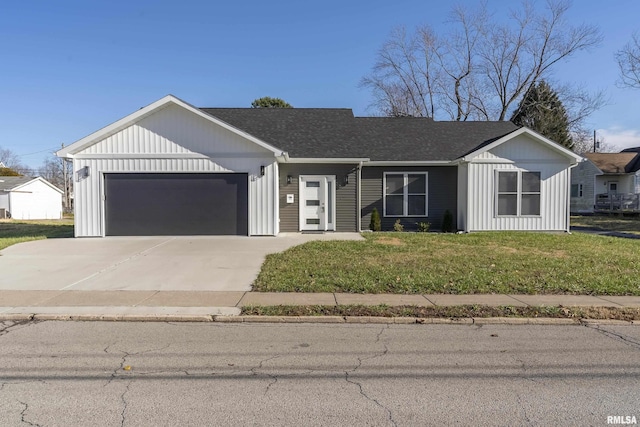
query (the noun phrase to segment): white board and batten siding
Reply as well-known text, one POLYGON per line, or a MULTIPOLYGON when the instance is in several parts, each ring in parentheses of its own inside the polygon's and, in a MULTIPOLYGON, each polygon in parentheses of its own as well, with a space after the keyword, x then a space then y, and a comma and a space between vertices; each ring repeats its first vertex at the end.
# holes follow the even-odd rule
POLYGON ((278 231, 277 216, 278 166, 273 153, 238 135, 177 105, 170 105, 154 113, 90 146, 74 155, 74 193, 80 202, 75 204, 76 236, 105 236, 103 191, 104 173, 248 173, 248 185, 249 235, 276 235, 278 231), (83 179, 81 171, 88 166, 89 176, 83 179), (264 175, 260 174, 264 166, 264 175))
POLYGON ((464 172, 459 172, 460 180, 466 179, 467 191, 465 231, 519 230, 524 231, 562 231, 567 230, 570 175, 570 159, 548 147, 533 140, 530 136, 523 134, 515 137, 488 151, 481 153, 467 164, 464 172), (496 171, 518 171, 516 170, 537 172, 541 174, 540 216, 498 216, 496 209, 496 171))

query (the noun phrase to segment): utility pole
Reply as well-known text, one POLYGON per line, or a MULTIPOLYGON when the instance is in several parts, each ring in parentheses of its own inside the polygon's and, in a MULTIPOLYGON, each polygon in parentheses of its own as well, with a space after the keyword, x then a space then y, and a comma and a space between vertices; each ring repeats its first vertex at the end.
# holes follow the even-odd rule
MULTIPOLYGON (((69 188, 67 174, 67 169, 66 160, 65 158, 61 158, 62 166, 63 181, 64 201, 64 206, 65 210, 69 210, 69 188)), ((62 143, 60 147, 64 148, 64 143, 62 143)))

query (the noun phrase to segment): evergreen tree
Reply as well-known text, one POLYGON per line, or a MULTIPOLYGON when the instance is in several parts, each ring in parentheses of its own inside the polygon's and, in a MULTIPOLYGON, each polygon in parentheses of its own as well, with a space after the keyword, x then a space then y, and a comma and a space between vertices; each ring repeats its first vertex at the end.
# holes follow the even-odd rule
POLYGON ((567 112, 556 92, 544 81, 540 81, 537 85, 533 85, 527 92, 521 101, 511 120, 514 124, 527 127, 537 132, 551 140, 572 150, 574 145, 569 129, 570 125, 567 112))
POLYGON ((263 97, 254 100, 251 105, 252 108, 294 108, 289 103, 279 98, 263 97))

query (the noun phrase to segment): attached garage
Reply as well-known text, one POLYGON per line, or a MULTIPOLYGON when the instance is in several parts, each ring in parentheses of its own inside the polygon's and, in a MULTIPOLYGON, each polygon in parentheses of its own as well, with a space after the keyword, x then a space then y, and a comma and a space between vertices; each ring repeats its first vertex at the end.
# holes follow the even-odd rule
POLYGON ((248 235, 248 175, 240 173, 106 173, 104 177, 105 217, 106 235, 117 236, 150 235, 248 235))
POLYGON ((237 128, 172 96, 168 96, 68 146, 57 154, 73 161, 75 209, 75 237, 178 235, 217 235, 272 236, 279 233, 278 208, 278 159, 283 152, 237 128))

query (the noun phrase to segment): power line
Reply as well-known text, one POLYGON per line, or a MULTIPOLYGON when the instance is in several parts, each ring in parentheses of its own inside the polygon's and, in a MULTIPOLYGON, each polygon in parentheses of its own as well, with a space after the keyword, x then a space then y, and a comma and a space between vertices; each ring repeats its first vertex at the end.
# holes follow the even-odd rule
POLYGON ((38 154, 45 152, 52 152, 57 151, 58 148, 56 147, 52 148, 51 148, 35 152, 24 154, 16 155, 16 157, 23 157, 38 154))

